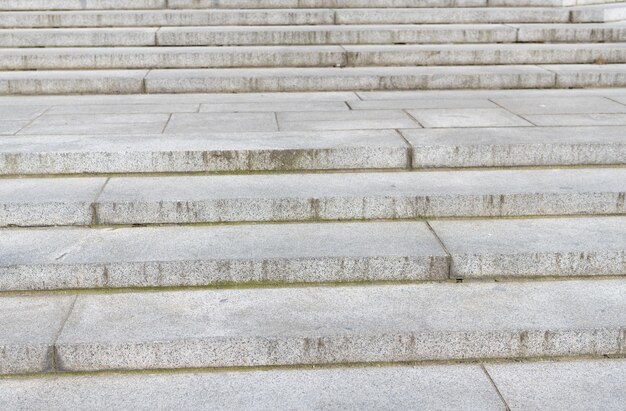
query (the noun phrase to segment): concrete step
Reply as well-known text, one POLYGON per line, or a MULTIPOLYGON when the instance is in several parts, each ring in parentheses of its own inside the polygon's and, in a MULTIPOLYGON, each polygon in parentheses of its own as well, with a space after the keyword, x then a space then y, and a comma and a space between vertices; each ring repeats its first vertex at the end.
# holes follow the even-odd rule
POLYGON ((417 2, 413 0, 251 0, 231 0, 224 2, 213 0, 135 0, 131 2, 119 0, 0 0, 0 11, 18 11, 67 10, 146 9, 162 9, 166 8, 179 9, 210 9, 293 8, 405 8, 460 7, 530 7, 556 7, 595 4, 609 4, 623 0, 492 0, 421 0, 417 2))
POLYGON ((444 24, 436 25, 369 25, 319 26, 227 27, 173 27, 160 29, 157 33, 157 44, 163 46, 208 46, 249 45, 297 45, 330 44, 344 45, 353 44, 438 44, 461 43, 503 43, 526 42, 538 43, 609 42, 620 42, 626 40, 626 25, 622 23, 610 24, 536 24, 514 25, 489 24, 469 25, 444 24))
POLYGON ((363 67, 355 68, 269 68, 136 70, 12 71, 0 72, 0 95, 89 94, 186 93, 280 92, 406 90, 449 89, 494 89, 615 87, 626 86, 626 71, 623 64, 610 65, 500 66, 363 67))
POLYGON ((359 363, 473 359, 623 355, 625 346, 623 327, 626 320, 626 279, 594 281, 440 284, 229 290, 39 296, 8 296, 1 299, 3 333, 0 342, 6 352, 0 373, 49 372, 52 363, 57 371, 83 372, 88 371, 359 363))
MULTIPOLYGON (((58 135, 49 134, 53 128, 51 116, 36 124, 45 134, 5 136, 0 140, 0 175, 10 176, 31 175, 153 173, 329 170, 372 169, 481 167, 536 166, 626 165, 626 144, 623 137, 626 130, 625 126, 587 127, 527 127, 403 129, 401 133, 411 146, 394 130, 299 131, 147 135, 133 134, 66 134, 79 127, 75 121, 82 120, 76 113, 72 123, 65 114, 59 114, 60 121, 68 124, 59 126, 58 135)), ((296 103, 271 104, 267 109, 277 109, 290 104, 297 104, 303 109, 319 110, 323 105, 330 107, 333 103, 324 102, 317 105, 296 103)), ((460 115, 467 113, 475 114, 482 109, 440 109, 460 115)), ((437 109, 408 110, 418 118, 437 109)), ((246 103, 225 105, 223 109, 246 110, 246 103)), ((72 105, 68 110, 54 109, 49 114, 77 111, 72 105)), ((84 114, 86 125, 96 123, 93 116, 84 114)), ((85 110, 98 110, 98 106, 87 106, 85 110)), ((194 118, 203 118, 206 114, 195 114, 194 118)), ((201 110, 215 109, 211 104, 201 110)), ((495 109, 483 109, 486 115, 495 109)), ((373 112, 366 111, 365 116, 373 116, 373 112)), ((211 114, 207 113, 207 121, 211 122, 211 114)), ((180 116, 173 114, 173 122, 180 116)), ((321 114, 330 117, 329 111, 321 114)), ((616 111, 626 112, 626 107, 616 111)))
POLYGON ((46 70, 139 69, 204 68, 315 67, 419 66, 558 64, 615 64, 626 63, 626 43, 581 43, 577 44, 560 44, 410 45, 377 46, 301 46, 181 47, 122 47, 98 48, 0 49, 0 70, 46 70))
MULTIPOLYGON (((362 45, 369 44, 382 45, 405 44, 494 43, 618 43, 626 41, 626 25, 622 23, 609 24, 563 24, 515 25, 418 25, 294 26, 263 26, 247 27, 243 26, 152 28, 76 28, 54 29, 0 29, 0 48, 38 48, 30 53, 55 53, 41 47, 96 47, 179 46, 228 46, 299 45, 303 46, 322 45, 362 45)), ((86 51, 76 50, 75 54, 86 51)))
MULTIPOLYGON (((580 165, 626 165, 626 144, 624 140, 626 128, 621 126, 595 127, 541 127, 523 128, 519 127, 423 129, 402 130, 402 134, 412 146, 412 167, 417 168, 488 167, 580 165)), ((465 110, 459 108, 455 114, 462 115, 465 110)))
POLYGON ((9 12, 0 13, 0 28, 49 28, 72 27, 140 27, 183 26, 274 25, 299 25, 334 24, 334 12, 330 9, 277 9, 255 10, 113 10, 91 11, 63 11, 9 12))
POLYGON ((200 409, 209 402, 214 410, 254 409, 287 409, 301 411, 312 409, 343 410, 353 407, 363 410, 391 409, 405 411, 418 409, 459 411, 469 409, 492 411, 534 409, 592 409, 598 405, 607 409, 619 409, 626 400, 626 362, 622 359, 598 359, 593 360, 491 363, 485 364, 359 367, 304 369, 260 370, 244 372, 180 372, 129 374, 113 374, 86 376, 15 377, 0 379, 0 406, 4 409, 43 409, 58 411, 70 408, 74 410, 139 409, 200 409), (253 394, 238 387, 255 387, 253 394))
POLYGON ((445 217, 495 217, 557 215, 601 215, 626 213, 626 169, 620 168, 594 169, 518 170, 309 174, 156 177, 62 178, 0 179, 0 226, 108 225, 231 222, 390 219, 445 217))
POLYGON ((343 282, 399 281, 500 278, 626 276, 626 217, 595 217, 590 218, 573 218, 431 221, 432 233, 424 222, 413 222, 244 225, 216 227, 159 227, 104 229, 68 228, 0 230, 0 291, 200 286, 343 282))
POLYGON ((34 290, 153 287, 204 286, 208 285, 302 283, 408 280, 447 280, 449 275, 448 256, 424 222, 401 222, 397 223, 365 223, 260 225, 213 227, 162 227, 110 229, 50 229, 0 230, 0 290, 34 290))
POLYGON ((129 135, 54 135, 3 137, 0 141, 0 174, 6 175, 51 174, 197 172, 280 170, 320 170, 410 168, 408 147, 402 137, 394 130, 343 131, 307 132, 228 133, 129 135))

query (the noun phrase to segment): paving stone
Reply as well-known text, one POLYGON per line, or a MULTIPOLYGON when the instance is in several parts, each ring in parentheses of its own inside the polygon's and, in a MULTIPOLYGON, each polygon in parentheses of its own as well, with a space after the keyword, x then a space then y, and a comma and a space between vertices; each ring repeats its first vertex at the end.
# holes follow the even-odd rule
POLYGON ((626 113, 602 114, 584 114, 563 114, 541 115, 524 115, 524 117, 537 126, 607 126, 626 125, 626 113))
POLYGON ((48 106, 14 106, 10 105, 6 106, 0 106, 0 121, 32 120, 39 116, 45 112, 51 107, 48 106))
POLYGON ((24 127, 28 125, 29 121, 25 120, 17 121, 8 121, 0 120, 0 135, 12 135, 16 133, 24 127))
POLYGON ((0 226, 79 225, 87 225, 91 223, 92 217, 91 205, 102 188, 106 180, 105 178, 80 178, 66 179, 34 178, 32 179, 0 179, 0 226))
POLYGON ((597 127, 542 127, 522 128, 518 127, 486 128, 475 128, 423 129, 401 130, 402 134, 413 147, 412 164, 414 168, 444 167, 486 167, 578 165, 617 165, 626 163, 626 144, 624 140, 626 127, 597 127))
POLYGON ((487 109, 467 108, 461 109, 434 109, 408 110, 408 113, 416 119, 422 126, 427 128, 448 127, 495 127, 518 126, 533 126, 529 122, 510 112, 499 108, 487 109))
POLYGON ((404 361, 621 354, 624 342, 623 327, 626 316, 626 280, 520 283, 431 284, 357 287, 313 287, 299 288, 79 295, 73 310, 56 344, 57 366, 64 371, 178 368, 404 361))
POLYGON ((185 113, 173 113, 164 132, 167 134, 181 134, 185 133, 190 134, 217 132, 267 132, 278 131, 278 127, 275 114, 273 113, 201 113, 197 114, 185 113))
POLYGON ((510 97, 506 98, 502 97, 497 97, 493 99, 494 102, 512 112, 523 115, 528 114, 578 114, 601 113, 626 113, 626 105, 620 104, 607 98, 601 97, 580 97, 571 96, 567 97, 510 97))
POLYGON ((4 230, 1 237, 0 290, 46 290, 50 289, 195 286, 231 283, 301 283, 400 280, 444 280, 448 278, 448 256, 424 223, 373 223, 261 225, 226 227, 190 227, 99 229, 4 230))
POLYGON ((382 110, 386 109, 390 110, 405 109, 447 109, 470 108, 497 108, 498 106, 487 99, 480 99, 475 99, 408 99, 386 100, 356 100, 347 102, 351 109, 356 110, 382 110))
POLYGON ((356 111, 294 112, 285 112, 277 113, 277 118, 280 129, 287 131, 310 130, 353 130, 376 129, 388 129, 420 127, 420 125, 405 113, 399 110, 360 110, 356 111))
POLYGON ((396 168, 408 168, 408 148, 400 135, 392 130, 379 130, 365 131, 353 131, 250 133, 228 133, 185 135, 125 135, 19 136, 0 140, 0 174, 11 175, 46 174, 188 172, 276 170, 373 169, 396 168))
POLYGON ((200 105, 200 112, 286 112, 295 111, 299 112, 332 111, 346 111, 350 109, 345 102, 340 101, 334 102, 315 101, 311 102, 304 101, 300 102, 296 101, 289 101, 287 102, 269 102, 247 103, 226 103, 204 104, 200 105))
POLYGON ((338 369, 253 371, 247 372, 191 373, 57 377, 42 379, 0 379, 0 406, 5 409, 35 409, 62 410, 69 407, 75 410, 102 410, 114 408, 130 408, 140 410, 163 409, 200 409, 210 403, 213 410, 254 409, 274 409, 307 410, 311 409, 340 410, 350 409, 371 410, 390 408, 397 410, 429 409, 464 410, 468 409, 503 410, 503 404, 487 378, 478 366, 370 367, 338 369), (236 387, 255 387, 254 390, 242 390, 236 387), (63 392, 65 397, 59 398, 57 392, 63 392))
POLYGON ((170 115, 165 113, 149 114, 107 114, 95 113, 93 114, 74 114, 44 115, 39 117, 27 126, 20 130, 19 134, 32 135, 50 135, 59 134, 64 135, 75 134, 132 134, 161 133, 165 127, 170 115))
POLYGON ((554 410, 558 409, 579 410, 596 410, 619 409, 623 407, 626 402, 626 361, 622 359, 606 360, 555 362, 536 362, 524 364, 489 364, 485 366, 511 410, 554 410))
POLYGON ((626 191, 626 169, 562 169, 558 170, 505 170, 483 171, 356 173, 226 176, 112 178, 95 205, 98 221, 105 224, 217 222, 222 221, 262 221, 453 217, 585 214, 621 214, 626 212, 623 198, 626 191))
POLYGON ((618 24, 595 24, 591 23, 581 24, 573 24, 538 24, 512 25, 517 31, 517 41, 522 42, 570 43, 585 42, 622 42, 626 35, 626 25, 622 23, 618 24))
POLYGON ((0 10, 12 11, 19 10, 61 10, 104 9, 149 9, 164 8, 166 5, 166 0, 134 0, 130 4, 124 0, 2 0, 0 3, 0 10))
POLYGON ((457 221, 432 221, 431 225, 452 257, 452 276, 459 278, 494 277, 578 276, 617 275, 626 275, 626 219, 621 217, 602 217, 598 218, 577 218, 457 221))
MULTIPOLYGON (((53 296, 21 297, 1 296, 0 301, 0 328, 2 332, 0 336, 0 374, 20 374, 52 371, 54 354, 53 346, 76 296, 53 296)), ((0 398, 0 403, 4 402, 0 398)))
MULTIPOLYGON (((113 104, 115 105, 99 104, 63 105, 51 107, 46 113, 48 115, 69 115, 90 114, 95 115, 106 120, 105 114, 148 114, 190 112, 197 112, 199 108, 199 104, 174 104, 162 103, 160 104, 113 104)), ((144 121, 141 121, 141 116, 139 122, 143 122, 147 119, 151 122, 155 120, 160 121, 167 120, 167 117, 161 116, 150 117, 143 117, 144 121)), ((119 117, 111 116, 111 122, 118 123, 119 117)))

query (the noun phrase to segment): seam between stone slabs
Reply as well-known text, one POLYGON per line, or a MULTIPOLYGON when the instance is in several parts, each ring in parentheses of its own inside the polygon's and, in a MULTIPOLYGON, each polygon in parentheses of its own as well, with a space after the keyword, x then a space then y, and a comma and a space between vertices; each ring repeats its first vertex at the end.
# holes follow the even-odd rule
MULTIPOLYGON (((548 69, 549 68, 543 67, 546 65, 533 65, 533 66, 553 74, 554 76, 554 82, 551 88, 554 89, 564 89, 558 87, 558 74, 556 71, 548 69)), ((572 88, 577 88, 579 89, 584 88, 579 85, 572 88)))
POLYGON ((505 407, 506 411, 511 411, 511 409, 505 399, 495 382, 487 370, 483 363, 482 364, 481 362, 480 367, 489 381, 492 386, 505 407))
POLYGON ((498 107, 513 115, 522 120, 530 124, 535 127, 539 127, 534 123, 522 115, 515 112, 506 108, 495 101, 494 102, 494 98, 488 98, 487 100, 494 104, 498 107))
POLYGON ((57 342, 70 316, 73 311, 75 304, 80 295, 76 294, 61 325, 61 326, 52 343, 52 370, 54 373, 58 372, 57 355, 57 342))
POLYGON ((98 216, 96 206, 99 198, 103 192, 105 188, 111 179, 111 177, 108 177, 105 181, 101 188, 90 205, 90 209, 92 214, 91 222, 90 226, 94 226, 99 225, 98 218, 98 216))
POLYGON ((394 130, 406 144, 407 146, 407 166, 406 168, 411 171, 414 167, 414 160, 413 151, 415 148, 408 140, 405 136, 400 129, 394 129, 394 130))
POLYGON ((406 114, 409 118, 416 122, 420 127, 420 128, 425 129, 427 128, 415 117, 408 111, 411 109, 403 109, 399 111, 401 111, 406 114))
POLYGON ((431 225, 429 221, 425 220, 424 222, 429 230, 435 238, 447 256, 447 266, 448 278, 452 280, 452 271, 453 259, 451 254, 443 241, 431 225))
POLYGON ((170 113, 167 120, 166 121, 162 129, 160 134, 162 135, 166 133, 165 132, 172 118, 173 114, 174 113, 170 113))
POLYGON ((613 97, 605 96, 599 96, 601 97, 616 103, 622 105, 626 106, 626 104, 621 102, 617 100, 613 97))
POLYGON ((38 115, 32 119, 26 124, 14 133, 13 136, 17 136, 21 135, 19 133, 31 125, 54 107, 53 105, 49 105, 48 108, 38 115))

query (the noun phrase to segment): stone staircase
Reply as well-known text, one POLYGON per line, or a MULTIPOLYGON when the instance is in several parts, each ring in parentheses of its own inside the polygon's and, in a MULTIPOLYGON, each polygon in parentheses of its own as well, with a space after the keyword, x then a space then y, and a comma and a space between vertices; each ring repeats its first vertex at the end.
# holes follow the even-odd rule
POLYGON ((520 409, 622 409, 626 399, 626 87, 624 3, 606 1, 534 0, 223 0, 0 0, 0 93, 0 125, 0 409, 303 409, 520 409), (420 90, 429 88, 492 89, 488 90, 420 90))
POLYGON ((609 87, 626 86, 626 21, 626 4, 612 1, 524 0, 518 1, 500 0, 341 0, 240 0, 236 1, 198 0, 87 0, 65 1, 35 0, 5 0, 0 3, 0 94, 170 93, 438 89, 562 88, 609 87))

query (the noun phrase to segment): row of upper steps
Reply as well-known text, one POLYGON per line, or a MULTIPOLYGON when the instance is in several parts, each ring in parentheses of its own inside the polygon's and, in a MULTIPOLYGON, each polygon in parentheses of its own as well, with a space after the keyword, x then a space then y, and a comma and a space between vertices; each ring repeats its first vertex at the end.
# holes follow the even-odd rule
MULTIPOLYGON (((271 3, 239 3, 239 8, 219 2, 194 2, 196 9, 108 10, 107 2, 83 3, 84 10, 54 11, 0 11, 0 71, 0 94, 162 93, 347 90, 461 88, 497 88, 608 87, 624 85, 624 76, 626 25, 617 21, 626 17, 626 6, 622 3, 559 7, 536 7, 539 3, 531 2, 532 7, 512 7, 507 3, 430 2, 409 5, 402 2, 363 2, 342 3, 344 8, 308 8, 336 6, 327 2, 271 3)), ((22 3, 27 9, 39 3, 22 3)), ((168 6, 183 7, 183 1, 168 6)), ((540 6, 562 6, 553 3, 540 6)))
POLYGON ((507 24, 520 23, 592 23, 617 21, 626 19, 626 8, 621 2, 612 5, 584 6, 573 8, 529 7, 437 8, 337 9, 243 9, 191 10, 100 10, 15 12, 0 12, 0 28, 48 28, 71 27, 156 27, 179 26, 238 26, 315 25, 412 24, 474 24, 497 23, 507 24))
POLYGON ((0 11, 83 10, 104 10, 179 9, 268 9, 287 8, 291 9, 300 8, 392 8, 477 7, 559 7, 616 3, 622 0, 472 0, 327 0, 231 0, 227 1, 213 0, 68 0, 0 0, 0 11))

